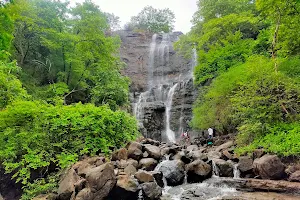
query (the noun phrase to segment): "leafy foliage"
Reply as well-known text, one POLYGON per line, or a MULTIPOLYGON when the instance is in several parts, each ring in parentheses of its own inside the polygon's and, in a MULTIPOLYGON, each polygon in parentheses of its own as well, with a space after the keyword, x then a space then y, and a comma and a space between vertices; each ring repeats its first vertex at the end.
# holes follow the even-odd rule
POLYGON ((7 64, 0 61, 0 93, 1 97, 0 102, 0 109, 6 108, 5 107, 9 104, 10 104, 14 101, 19 99, 23 99, 29 97, 27 94, 26 89, 25 91, 22 87, 22 83, 16 78, 15 73, 20 70, 19 69, 16 65, 16 63, 9 63, 7 64))
POLYGON ((194 107, 193 127, 199 129, 206 129, 213 126, 222 133, 237 133, 237 142, 241 153, 262 146, 269 151, 284 155, 299 154, 299 149, 295 146, 299 141, 293 138, 299 137, 298 125, 299 119, 299 105, 300 99, 299 70, 300 63, 299 58, 299 27, 298 29, 300 4, 294 0, 288 1, 266 0, 248 1, 240 0, 236 1, 230 0, 203 0, 198 2, 199 10, 195 13, 193 21, 194 25, 190 33, 182 37, 175 47, 187 56, 193 47, 197 49, 198 64, 194 69, 195 83, 199 88, 199 95, 194 107))
POLYGON ((126 113, 122 111, 111 111, 107 106, 97 107, 91 104, 84 105, 80 104, 65 106, 54 106, 35 101, 31 102, 27 101, 16 101, 0 113, 0 125, 1 129, 0 138, 0 159, 2 160, 7 172, 15 172, 14 176, 25 185, 31 180, 31 172, 36 169, 42 174, 46 173, 49 166, 54 164, 58 167, 62 169, 77 161, 79 156, 86 154, 94 155, 100 152, 105 153, 109 153, 111 149, 120 147, 130 140, 134 139, 137 134, 136 121, 126 113))

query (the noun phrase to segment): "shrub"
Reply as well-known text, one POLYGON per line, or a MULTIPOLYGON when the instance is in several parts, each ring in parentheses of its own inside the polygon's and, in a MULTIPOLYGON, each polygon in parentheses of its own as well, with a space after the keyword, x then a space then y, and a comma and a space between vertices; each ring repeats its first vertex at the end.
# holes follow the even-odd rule
POLYGON ((0 159, 4 166, 7 172, 13 172, 17 182, 21 181, 25 185, 29 185, 32 179, 32 172, 34 171, 42 175, 38 178, 42 178, 50 172, 49 167, 54 165, 56 169, 62 169, 77 161, 79 156, 86 154, 89 155, 95 155, 101 152, 107 154, 114 148, 118 148, 124 145, 129 141, 134 139, 137 135, 137 131, 136 120, 128 114, 122 111, 112 111, 106 106, 97 107, 91 104, 79 104, 67 106, 60 105, 55 106, 36 101, 31 102, 27 101, 17 101, 0 112, 0 159))

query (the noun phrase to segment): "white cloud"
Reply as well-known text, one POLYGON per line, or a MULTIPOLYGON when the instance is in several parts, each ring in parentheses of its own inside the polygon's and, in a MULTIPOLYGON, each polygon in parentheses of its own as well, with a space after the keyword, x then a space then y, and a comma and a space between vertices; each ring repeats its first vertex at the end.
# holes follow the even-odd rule
MULTIPOLYGON (((92 1, 98 5, 102 11, 107 12, 114 13, 115 15, 120 17, 121 22, 121 26, 130 21, 131 16, 137 15, 145 6, 149 5, 155 8, 170 8, 174 12, 176 17, 175 21, 175 31, 181 31, 186 34, 190 29, 192 25, 190 21, 194 13, 196 12, 197 8, 196 4, 197 0, 94 0, 92 1)), ((76 0, 71 3, 77 2, 81 2, 84 0, 76 0)))

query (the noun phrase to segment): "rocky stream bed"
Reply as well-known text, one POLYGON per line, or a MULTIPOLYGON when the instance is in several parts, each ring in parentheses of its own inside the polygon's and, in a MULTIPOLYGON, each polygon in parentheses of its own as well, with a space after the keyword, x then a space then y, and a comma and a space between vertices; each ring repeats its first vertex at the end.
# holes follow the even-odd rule
POLYGON ((72 166, 62 177, 57 194, 42 196, 35 199, 78 200, 100 200, 104 199, 111 200, 153 200, 157 199, 166 200, 176 200, 180 199, 185 200, 224 199, 228 200, 247 199, 300 199, 300 185, 299 166, 295 165, 288 165, 283 163, 280 158, 275 155, 265 154, 264 149, 259 149, 251 156, 238 157, 233 153, 234 147, 234 141, 228 141, 218 146, 210 147, 194 145, 184 146, 172 143, 163 143, 150 139, 145 139, 139 142, 131 142, 124 148, 122 148, 113 153, 109 161, 105 158, 100 156, 96 157, 86 157, 72 166))

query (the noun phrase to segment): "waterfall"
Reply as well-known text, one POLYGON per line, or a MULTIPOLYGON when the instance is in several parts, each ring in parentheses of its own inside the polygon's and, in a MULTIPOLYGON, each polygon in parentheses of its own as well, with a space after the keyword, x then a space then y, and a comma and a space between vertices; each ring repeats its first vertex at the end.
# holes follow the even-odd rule
POLYGON ((234 164, 234 172, 233 170, 234 174, 234 178, 233 176, 234 179, 239 179, 240 177, 240 172, 238 168, 238 164, 234 164))
POLYGON ((166 104, 166 135, 168 139, 170 142, 174 142, 174 143, 176 142, 175 137, 175 133, 171 130, 170 125, 170 117, 172 105, 172 103, 174 92, 178 84, 177 82, 173 87, 169 90, 166 104))
POLYGON ((212 161, 213 175, 219 177, 219 169, 213 159, 212 161))
POLYGON ((148 73, 148 89, 150 90, 152 88, 153 84, 153 74, 154 68, 155 56, 156 44, 157 34, 155 34, 152 36, 152 40, 150 46, 149 58, 148 73))
POLYGON ((186 112, 184 109, 187 107, 179 107, 186 103, 185 96, 181 97, 180 95, 186 93, 186 89, 183 87, 190 87, 188 83, 191 79, 194 65, 194 61, 187 61, 182 65, 183 58, 173 50, 173 43, 179 37, 175 34, 171 33, 166 33, 162 34, 153 34, 149 49, 149 59, 147 67, 147 83, 148 85, 147 90, 136 96, 133 106, 133 112, 139 122, 139 126, 144 136, 152 136, 156 137, 159 135, 161 140, 168 142, 176 142, 176 134, 182 129, 186 128, 187 118, 186 112), (176 118, 176 124, 170 123, 171 119, 175 121, 175 116, 177 116, 177 112, 180 112, 180 117, 176 118), (172 107, 173 95, 176 100, 175 109, 172 107), (171 115, 171 111, 176 113, 176 115, 171 115), (182 97, 182 102, 178 101, 182 97))

